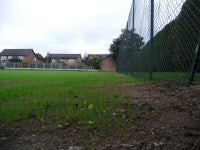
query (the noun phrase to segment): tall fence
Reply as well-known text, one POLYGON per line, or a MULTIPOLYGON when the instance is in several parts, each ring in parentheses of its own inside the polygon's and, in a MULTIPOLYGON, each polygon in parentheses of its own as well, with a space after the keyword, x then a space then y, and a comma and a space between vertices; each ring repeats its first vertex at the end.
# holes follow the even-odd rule
POLYGON ((90 66, 88 66, 84 64, 72 65, 68 65, 64 63, 55 63, 39 62, 1 62, 1 66, 5 69, 27 69, 44 70, 77 70, 94 71, 99 71, 95 69, 90 66))
POLYGON ((131 8, 126 27, 122 32, 123 37, 117 59, 117 71, 122 73, 131 74, 138 77, 143 77, 151 79, 164 79, 176 81, 180 81, 191 84, 194 79, 195 83, 200 81, 200 45, 200 0, 133 0, 131 8))

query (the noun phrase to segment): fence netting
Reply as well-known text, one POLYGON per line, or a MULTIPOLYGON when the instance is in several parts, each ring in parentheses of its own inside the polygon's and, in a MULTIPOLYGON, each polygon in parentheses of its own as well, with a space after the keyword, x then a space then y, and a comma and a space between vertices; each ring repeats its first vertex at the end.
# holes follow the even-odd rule
MULTIPOLYGON (((152 75, 153 79, 166 79, 176 81, 180 81, 187 82, 189 76, 194 62, 196 48, 200 41, 200 0, 133 0, 131 8, 126 27, 122 32, 123 37, 117 59, 117 71, 122 73, 131 74, 138 77, 144 77, 148 78, 152 75)), ((197 63, 195 70, 196 73, 194 77, 195 82, 200 82, 200 59, 197 63)))
POLYGON ((49 70, 94 70, 96 69, 90 66, 88 66, 84 64, 72 65, 68 65, 64 63, 56 63, 40 62, 35 63, 37 62, 5 62, 3 65, 4 68, 7 69, 33 69, 44 70, 42 69, 49 70))

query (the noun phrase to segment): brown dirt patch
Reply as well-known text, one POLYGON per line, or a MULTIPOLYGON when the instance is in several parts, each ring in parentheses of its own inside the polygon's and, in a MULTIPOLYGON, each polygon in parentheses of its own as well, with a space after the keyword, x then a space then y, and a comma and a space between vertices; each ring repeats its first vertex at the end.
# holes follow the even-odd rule
POLYGON ((150 82, 148 83, 138 83, 136 84, 132 83, 115 85, 116 96, 121 96, 126 99, 128 99, 124 106, 124 110, 117 111, 126 115, 126 124, 118 134, 112 127, 107 127, 106 134, 102 134, 98 132, 92 133, 85 133, 77 128, 75 127, 70 127, 63 129, 46 130, 44 131, 37 129, 31 131, 30 129, 22 128, 16 131, 11 129, 2 131, 0 135, 1 140, 0 143, 0 149, 28 149, 32 150, 39 149, 67 149, 73 145, 86 147, 84 149, 131 149, 135 150, 152 149, 167 149, 171 150, 188 149, 194 149, 192 150, 200 149, 200 86, 193 86, 189 88, 187 87, 161 83, 150 82))

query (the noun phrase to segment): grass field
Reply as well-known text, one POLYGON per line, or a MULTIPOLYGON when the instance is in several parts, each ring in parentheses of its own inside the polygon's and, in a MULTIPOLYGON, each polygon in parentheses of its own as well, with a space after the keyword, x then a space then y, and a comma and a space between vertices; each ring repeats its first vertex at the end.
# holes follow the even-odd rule
POLYGON ((118 94, 114 93, 112 89, 119 83, 133 83, 144 82, 144 79, 134 79, 130 76, 121 75, 116 73, 69 71, 44 71, 22 70, 0 70, 0 121, 1 127, 13 127, 23 125, 33 128, 45 128, 48 126, 59 128, 64 128, 67 126, 79 126, 79 128, 91 132, 95 129, 104 132, 105 126, 110 126, 115 127, 120 130, 124 122, 124 116, 119 114, 112 114, 118 110, 122 109, 123 104, 126 100, 126 98, 122 97, 118 94))
POLYGON ((86 149, 103 149, 107 150, 126 149, 200 149, 199 133, 199 119, 200 105, 199 101, 200 89, 199 84, 188 87, 181 85, 165 82, 158 82, 135 78, 131 76, 117 73, 94 72, 72 71, 51 71, 17 70, 0 70, 0 149, 28 149, 32 150, 39 149, 67 149, 71 146, 80 146, 86 149))

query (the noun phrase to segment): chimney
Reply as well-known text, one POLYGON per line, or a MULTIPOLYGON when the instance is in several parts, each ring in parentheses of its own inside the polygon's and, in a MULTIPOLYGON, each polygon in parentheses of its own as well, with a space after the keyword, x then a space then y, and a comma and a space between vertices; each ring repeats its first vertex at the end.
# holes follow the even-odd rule
POLYGON ((50 54, 49 53, 48 51, 46 57, 49 57, 50 54))

